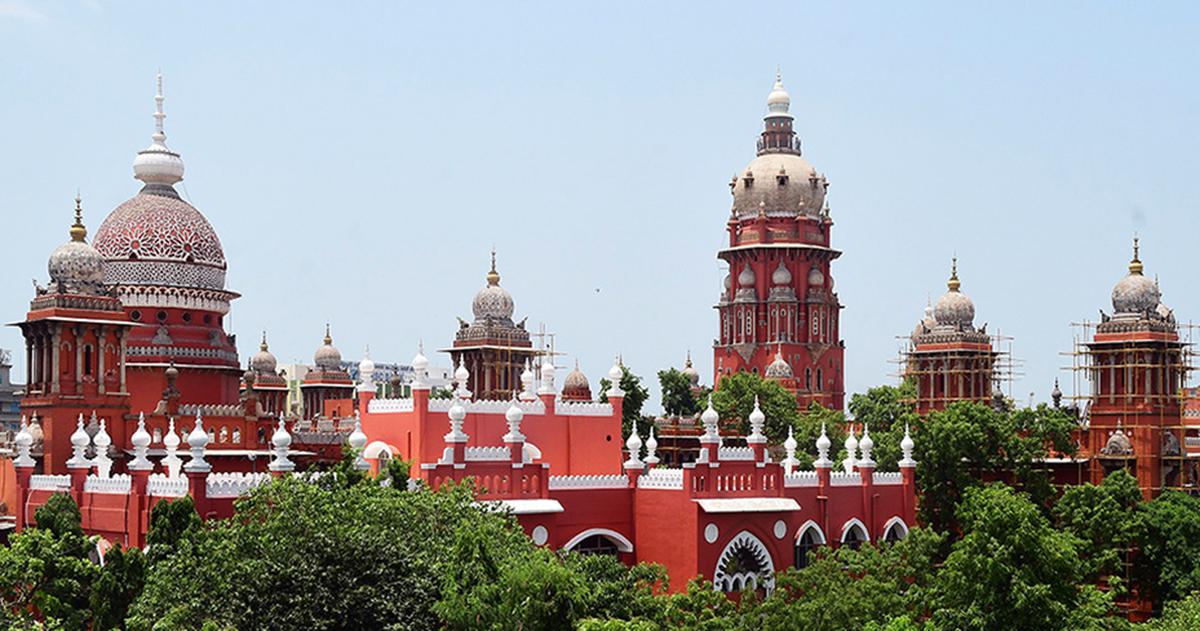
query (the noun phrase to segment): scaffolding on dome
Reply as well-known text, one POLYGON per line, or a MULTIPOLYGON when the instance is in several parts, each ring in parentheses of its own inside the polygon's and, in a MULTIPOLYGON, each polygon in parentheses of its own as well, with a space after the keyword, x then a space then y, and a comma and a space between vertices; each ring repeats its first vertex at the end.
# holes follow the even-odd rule
MULTIPOLYGON (((1165 475, 1161 486, 1154 491, 1178 490, 1195 494, 1200 492, 1200 470, 1188 476, 1184 465, 1200 465, 1200 452, 1189 458, 1188 449, 1200 450, 1200 388, 1187 388, 1188 377, 1196 368, 1194 335, 1200 325, 1189 323, 1171 323, 1172 328, 1152 332, 1166 335, 1140 337, 1129 339, 1095 340, 1101 323, 1086 320, 1072 323, 1072 349, 1059 354, 1070 358, 1070 365, 1060 368, 1071 373, 1071 393, 1062 395, 1079 411, 1082 428, 1090 429, 1093 410, 1118 418, 1119 429, 1131 436, 1146 428, 1154 428, 1177 438, 1179 445, 1178 453, 1157 453, 1164 467, 1173 467, 1174 475, 1165 475)), ((1136 463, 1135 455, 1118 457, 1102 454, 1090 454, 1091 458, 1105 459, 1106 466, 1128 469, 1136 463)))
POLYGON ((889 361, 898 367, 892 374, 900 385, 907 381, 921 382, 927 376, 930 382, 941 381, 943 387, 935 388, 933 392, 919 393, 912 403, 920 402, 931 408, 942 408, 952 402, 968 400, 990 402, 997 391, 1003 393, 1007 399, 1013 400, 1013 382, 1024 375, 1024 360, 1013 355, 1013 337, 999 332, 986 334, 990 348, 939 348, 920 352, 910 335, 898 336, 897 358, 889 361), (936 356, 950 362, 933 367, 925 366, 922 358, 936 356), (986 390, 975 384, 988 383, 986 390), (957 382, 958 388, 952 387, 957 382))

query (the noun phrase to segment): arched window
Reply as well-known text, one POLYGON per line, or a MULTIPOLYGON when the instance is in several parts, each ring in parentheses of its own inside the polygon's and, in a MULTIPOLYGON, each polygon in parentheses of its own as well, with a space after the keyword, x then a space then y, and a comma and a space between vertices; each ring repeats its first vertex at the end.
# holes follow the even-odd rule
POLYGON ((817 372, 817 376, 816 389, 819 393, 823 388, 823 369, 818 368, 817 372))
POLYGON ((885 530, 883 540, 888 543, 893 543, 901 540, 907 537, 908 531, 907 527, 899 517, 893 517, 885 526, 885 530))
POLYGON ((799 537, 797 537, 794 550, 794 565, 798 570, 808 566, 812 559, 813 554, 817 548, 825 544, 824 536, 815 524, 811 523, 804 527, 799 537))
POLYGON ((843 532, 841 540, 841 545, 848 546, 856 550, 860 548, 862 544, 870 540, 866 531, 861 521, 857 519, 853 519, 843 527, 843 532))
POLYGON ((619 553, 629 553, 633 551, 633 546, 629 539, 617 532, 608 529, 594 528, 579 533, 563 546, 565 550, 577 552, 581 554, 603 554, 615 556, 619 553))
POLYGON ((83 363, 83 375, 92 375, 92 348, 89 344, 84 346, 83 363))
POLYGON ((618 548, 616 544, 607 537, 598 534, 589 536, 577 544, 573 549, 573 551, 583 555, 603 555, 616 556, 618 553, 618 548))
POLYGON ((774 589, 774 565, 769 551, 758 538, 746 531, 742 531, 735 536, 725 548, 719 558, 713 573, 714 590, 730 592, 739 591, 748 585, 755 589, 762 587, 768 595, 774 589))

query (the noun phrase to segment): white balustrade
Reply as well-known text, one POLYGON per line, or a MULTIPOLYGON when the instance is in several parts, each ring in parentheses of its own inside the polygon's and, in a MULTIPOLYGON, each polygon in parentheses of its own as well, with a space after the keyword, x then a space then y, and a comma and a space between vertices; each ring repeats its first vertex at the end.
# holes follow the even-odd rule
POLYGON ((511 459, 511 450, 507 447, 501 446, 499 447, 466 447, 465 452, 465 461, 506 461, 511 459))
POLYGON ((256 487, 269 481, 272 477, 267 473, 214 473, 207 476, 206 481, 206 495, 211 498, 234 497, 239 497, 248 493, 256 487))
POLYGON ((126 495, 130 493, 131 489, 131 477, 127 474, 119 474, 106 478, 94 475, 90 475, 85 479, 84 488, 84 492, 103 494, 113 494, 126 495))
POLYGON ((611 475, 585 475, 563 476, 550 476, 549 481, 549 490, 605 489, 624 488, 628 487, 628 477, 618 474, 611 475))
POLYGON ((660 489, 679 490, 683 489, 683 469, 655 468, 638 478, 638 487, 643 488, 660 489))
POLYGON ((159 473, 149 475, 147 486, 147 495, 155 497, 181 497, 188 494, 188 479, 182 476, 176 477, 172 477, 159 473))
POLYGON ((32 490, 61 491, 70 491, 70 476, 67 474, 56 475, 40 474, 31 476, 29 487, 32 490))
POLYGON ((784 487, 799 487, 818 486, 819 482, 816 471, 796 471, 789 475, 784 475, 784 487))
POLYGON ((375 398, 368 403, 368 413, 410 412, 414 409, 413 399, 409 398, 383 399, 375 398))
POLYGON ((848 473, 844 472, 831 472, 830 479, 831 486, 851 486, 860 485, 862 481, 861 475, 857 472, 852 472, 848 473))
POLYGON ((754 450, 750 447, 719 447, 719 459, 725 461, 754 461, 754 450))
POLYGON ((608 417, 613 415, 613 408, 611 404, 607 402, 587 402, 565 401, 560 400, 556 402, 555 410, 557 414, 565 416, 577 416, 608 417))
POLYGON ((899 485, 903 483, 903 479, 900 472, 873 472, 873 483, 876 485, 899 485))

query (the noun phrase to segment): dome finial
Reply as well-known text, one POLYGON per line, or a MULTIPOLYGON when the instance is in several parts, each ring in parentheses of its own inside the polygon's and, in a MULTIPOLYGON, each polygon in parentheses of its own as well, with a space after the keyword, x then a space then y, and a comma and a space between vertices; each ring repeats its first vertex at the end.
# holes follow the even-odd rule
POLYGON ((957 292, 960 288, 961 284, 957 275, 957 258, 955 255, 952 259, 952 272, 947 284, 948 289, 953 292, 957 292))
POLYGON ((161 70, 156 77, 155 112, 155 131, 152 135, 152 142, 150 146, 138 153, 133 165, 135 178, 149 185, 165 185, 170 186, 182 180, 185 169, 180 155, 170 150, 165 144, 164 120, 166 116, 164 112, 163 104, 165 100, 162 84, 162 75, 161 70))
POLYGON ((260 346, 260 351, 268 351, 267 334, 265 330, 262 333, 262 340, 260 346))
POLYGON ((332 345, 332 341, 330 329, 330 325, 327 321, 325 334, 323 342, 327 346, 332 345))
POLYGON ((157 83, 156 97, 155 95, 156 110, 154 115, 155 121, 155 132, 153 139, 157 142, 161 143, 165 141, 164 124, 165 115, 163 105, 165 98, 163 94, 163 85, 161 69, 157 73, 156 81, 157 83))
POLYGON ((1144 267, 1139 257, 1139 238, 1135 232, 1133 239, 1133 257, 1129 265, 1129 273, 1135 275, 1142 275, 1144 267))
POLYGON ((496 251, 494 245, 491 251, 491 267, 486 277, 489 286, 496 286, 499 284, 500 276, 496 268, 496 251))
POLYGON ((69 231, 72 242, 84 242, 87 235, 87 231, 82 221, 81 197, 78 191, 75 200, 75 220, 69 231))

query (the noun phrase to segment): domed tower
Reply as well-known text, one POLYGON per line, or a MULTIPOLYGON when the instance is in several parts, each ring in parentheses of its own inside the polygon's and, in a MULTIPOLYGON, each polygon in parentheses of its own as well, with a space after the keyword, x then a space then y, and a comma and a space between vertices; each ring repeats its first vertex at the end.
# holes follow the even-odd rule
POLYGON ((314 418, 318 415, 324 415, 327 401, 353 400, 355 389, 354 383, 348 372, 342 367, 342 355, 335 346, 327 323, 323 343, 314 353, 314 368, 307 372, 300 386, 304 413, 305 418, 314 418))
POLYGON ((1181 393, 1187 370, 1174 313, 1162 303, 1157 282, 1145 276, 1136 237, 1127 275, 1114 286, 1111 298, 1113 315, 1103 313, 1084 355, 1091 385, 1090 409, 1087 444, 1093 457, 1090 468, 1092 481, 1097 484, 1111 471, 1124 468, 1134 474, 1147 499, 1157 495, 1164 489, 1193 487, 1200 482, 1195 467, 1186 467, 1187 462, 1181 446, 1185 442, 1181 393), (1120 427, 1131 445, 1129 450, 1105 449, 1120 427))
POLYGON ((734 202, 727 222, 728 246, 717 254, 729 269, 718 305, 721 332, 714 346, 715 387, 724 375, 747 370, 763 376, 778 352, 796 375, 798 401, 803 407, 814 401, 837 410, 843 406, 844 345, 838 325, 841 306, 834 289, 830 265, 841 253, 830 246, 831 219, 826 199, 828 180, 802 157, 800 142, 794 132, 789 97, 779 75, 768 97, 764 128, 758 143, 757 157, 729 183, 734 202))
POLYGON ((576 361, 574 368, 565 378, 561 395, 562 401, 572 401, 587 402, 592 400, 592 394, 587 376, 580 370, 578 361, 576 361))
POLYGON ((130 386, 135 409, 152 409, 162 388, 163 366, 174 360, 180 371, 179 386, 189 403, 236 403, 241 372, 234 338, 223 330, 223 320, 237 294, 225 289, 226 261, 219 238, 202 213, 180 197, 174 186, 183 179, 184 165, 180 155, 165 145, 162 81, 159 74, 155 115, 155 129, 150 146, 138 153, 133 164, 134 177, 144 185, 135 196, 118 206, 99 227, 94 244, 105 260, 104 281, 135 324, 127 344, 130 386))
POLYGON ((442 351, 450 353, 453 365, 461 362, 469 373, 468 388, 479 399, 507 399, 522 388, 520 377, 528 361, 532 364, 540 353, 534 349, 524 321, 513 323, 514 302, 510 294, 500 286, 500 276, 496 268, 495 252, 493 249, 490 269, 486 276, 486 285, 476 293, 472 303, 473 321, 468 324, 460 318, 453 346, 442 351))
POLYGON ((957 260, 954 258, 946 293, 937 301, 936 306, 927 306, 923 317, 918 323, 911 336, 904 377, 914 382, 917 390, 915 409, 920 414, 943 409, 951 402, 964 401, 988 402, 993 390, 996 353, 985 329, 974 325, 975 309, 973 302, 961 289, 961 283, 957 275, 957 260))
POLYGON ((252 388, 265 413, 271 415, 287 414, 286 403, 288 391, 287 381, 277 372, 277 359, 269 349, 265 330, 258 351, 250 360, 249 369, 253 376, 253 384, 246 384, 252 388))
POLYGON ((75 199, 75 220, 69 231, 70 239, 51 253, 48 262, 49 286, 38 286, 25 321, 19 324, 26 344, 27 389, 21 403, 23 413, 39 419, 44 434, 43 471, 47 473, 65 473, 65 461, 71 456, 70 437, 79 414, 95 412, 106 421, 115 444, 124 444, 124 422, 117 422, 131 410, 126 384, 126 342, 130 335, 131 325, 119 301, 104 283, 105 262, 100 252, 86 242, 87 230, 82 221, 81 199, 75 199))

